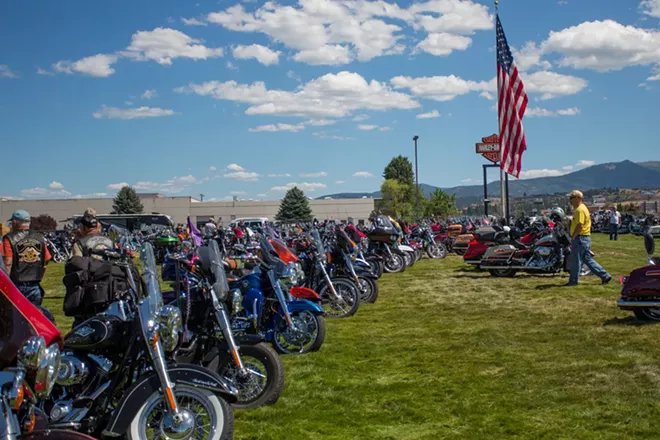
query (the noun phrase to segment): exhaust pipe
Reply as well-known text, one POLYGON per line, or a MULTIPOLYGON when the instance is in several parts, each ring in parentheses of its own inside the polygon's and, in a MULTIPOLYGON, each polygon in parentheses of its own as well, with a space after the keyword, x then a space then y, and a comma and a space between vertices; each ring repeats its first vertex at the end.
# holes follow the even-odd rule
POLYGON ((621 308, 631 309, 640 308, 660 308, 660 301, 632 301, 626 300, 622 298, 617 301, 617 306, 621 308))

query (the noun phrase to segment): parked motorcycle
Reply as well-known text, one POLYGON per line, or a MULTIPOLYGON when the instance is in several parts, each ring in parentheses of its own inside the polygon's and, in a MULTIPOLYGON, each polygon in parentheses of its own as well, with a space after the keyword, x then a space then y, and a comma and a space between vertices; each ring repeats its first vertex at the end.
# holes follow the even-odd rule
POLYGON ((654 238, 648 233, 644 235, 644 243, 647 254, 647 259, 648 265, 634 270, 628 276, 624 276, 620 278, 622 286, 621 298, 617 301, 617 305, 620 309, 632 311, 638 319, 648 321, 660 321, 660 258, 653 256, 655 249, 655 245, 654 238))
POLYGON ((238 409, 250 409, 276 403, 284 389, 284 367, 279 357, 272 347, 265 343, 261 335, 234 335, 231 328, 231 318, 228 311, 232 309, 238 313, 242 306, 242 297, 239 292, 230 293, 222 258, 217 242, 211 239, 208 245, 197 249, 198 257, 193 264, 184 256, 170 256, 163 266, 163 280, 172 281, 176 291, 163 293, 164 303, 176 305, 182 310, 184 335, 174 354, 174 359, 178 362, 199 364, 217 373, 238 390, 238 400, 233 406, 238 409))
POLYGON ((190 439, 199 438, 218 440, 231 439, 233 435, 233 416, 230 404, 236 401, 237 391, 217 374, 197 365, 168 363, 168 353, 172 353, 178 344, 181 331, 181 314, 178 308, 163 304, 157 275, 155 258, 151 244, 145 242, 140 251, 144 273, 139 284, 133 274, 136 270, 130 258, 115 252, 104 251, 103 256, 114 261, 109 266, 120 268, 125 274, 128 285, 127 291, 118 292, 105 310, 90 317, 75 327, 64 339, 64 348, 55 388, 50 398, 42 403, 42 410, 49 415, 50 427, 76 430, 95 436, 125 436, 129 439, 164 438, 190 439))

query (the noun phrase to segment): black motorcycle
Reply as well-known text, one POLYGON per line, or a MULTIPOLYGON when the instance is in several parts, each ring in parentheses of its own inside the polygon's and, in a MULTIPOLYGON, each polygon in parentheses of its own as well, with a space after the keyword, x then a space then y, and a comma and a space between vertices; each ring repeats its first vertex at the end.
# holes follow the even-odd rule
MULTIPOLYGON (((237 391, 217 374, 197 365, 168 362, 168 356, 177 346, 181 331, 181 313, 177 307, 164 305, 159 287, 154 254, 150 243, 145 243, 141 249, 141 258, 144 271, 141 282, 136 282, 136 269, 128 255, 104 251, 105 257, 114 261, 105 263, 108 270, 120 270, 125 276, 128 286, 126 290, 113 292, 113 299, 105 309, 80 323, 66 336, 59 371, 51 398, 42 404, 42 410, 48 415, 51 428, 71 429, 95 436, 125 436, 129 439, 159 438, 196 439, 231 439, 233 435, 233 414, 230 404, 236 401, 237 391)), ((84 295, 91 295, 89 282, 84 295)))
POLYGON ((210 240, 208 245, 197 249, 198 258, 193 265, 183 256, 170 256, 163 267, 163 280, 174 280, 175 292, 163 292, 165 303, 177 305, 183 312, 184 335, 174 354, 174 359, 179 362, 200 364, 214 371, 238 389, 238 400, 233 406, 238 409, 250 409, 276 403, 284 389, 284 367, 277 353, 270 345, 265 343, 262 335, 232 333, 228 308, 238 313, 241 309, 242 297, 239 291, 230 292, 218 244, 215 240, 210 240))

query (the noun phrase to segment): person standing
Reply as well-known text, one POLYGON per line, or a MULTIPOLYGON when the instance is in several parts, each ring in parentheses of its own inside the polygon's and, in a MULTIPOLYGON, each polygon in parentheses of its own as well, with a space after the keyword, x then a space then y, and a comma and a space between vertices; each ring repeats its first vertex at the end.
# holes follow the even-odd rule
POLYGON ((80 221, 80 224, 76 234, 76 238, 73 245, 73 257, 92 257, 96 259, 102 259, 101 255, 95 255, 94 252, 102 251, 108 249, 114 249, 114 244, 112 240, 101 232, 101 225, 98 221, 95 210, 89 207, 84 213, 80 221))
POLYGON ((622 223, 622 219, 621 215, 613 204, 610 211, 610 240, 618 241, 618 232, 620 227, 622 223))
POLYGON ((11 217, 11 231, 2 239, 2 252, 5 269, 12 281, 23 295, 36 306, 40 307, 43 300, 44 292, 40 284, 46 271, 46 266, 51 258, 43 235, 39 232, 30 230, 31 218, 29 212, 22 210, 16 210, 11 217))
POLYGON ((606 271, 596 262, 591 254, 591 217, 587 208, 583 203, 583 193, 577 190, 573 190, 569 195, 570 204, 574 209, 574 213, 570 228, 570 232, 572 240, 571 247, 571 255, 570 276, 567 286, 573 286, 577 285, 581 269, 584 262, 594 274, 599 277, 604 285, 608 284, 612 278, 610 274, 606 271))

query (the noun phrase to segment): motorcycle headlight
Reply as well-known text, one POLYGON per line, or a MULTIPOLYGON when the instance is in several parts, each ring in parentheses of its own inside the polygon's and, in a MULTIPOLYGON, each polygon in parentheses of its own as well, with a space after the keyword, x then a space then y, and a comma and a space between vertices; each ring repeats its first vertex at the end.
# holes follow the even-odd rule
POLYGON ((44 354, 39 363, 35 376, 34 390, 36 396, 41 398, 46 397, 50 394, 54 386, 59 371, 60 363, 60 352, 58 344, 53 344, 44 350, 44 354))
POLYGON ((39 366, 45 354, 46 346, 45 340, 41 335, 36 337, 30 337, 23 345, 18 355, 18 363, 27 370, 36 370, 39 366))
POLYGON ((166 352, 170 352, 174 350, 178 344, 180 335, 182 332, 182 320, 181 313, 179 308, 171 305, 166 305, 161 308, 159 312, 159 330, 161 345, 166 352))
POLYGON ((282 272, 281 277, 280 275, 280 280, 287 288, 291 288, 297 284, 299 279, 298 274, 298 266, 294 263, 289 263, 286 267, 282 272))

